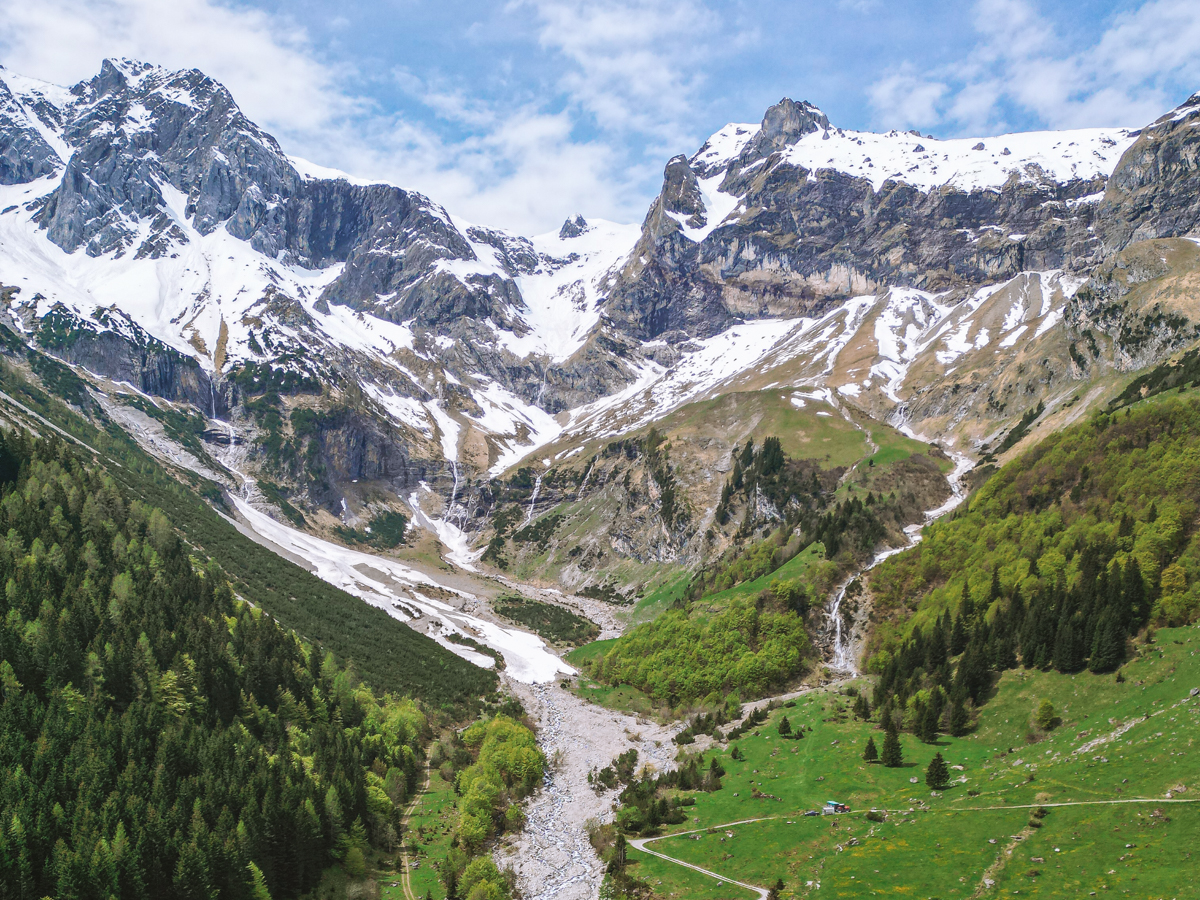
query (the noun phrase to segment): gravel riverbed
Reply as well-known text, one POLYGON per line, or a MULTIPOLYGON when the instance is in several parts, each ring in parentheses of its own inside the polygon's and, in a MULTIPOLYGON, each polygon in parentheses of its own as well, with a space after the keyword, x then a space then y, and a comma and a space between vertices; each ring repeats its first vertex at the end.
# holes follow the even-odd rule
POLYGON ((640 765, 649 763, 661 772, 673 768, 676 749, 672 739, 680 726, 667 727, 588 704, 555 683, 528 685, 505 678, 508 686, 521 700, 538 729, 539 744, 552 763, 543 787, 525 803, 526 827, 520 834, 510 837, 497 848, 494 856, 499 867, 511 866, 517 874, 522 895, 529 900, 593 900, 598 896, 604 868, 589 842, 586 829, 588 820, 612 821, 615 790, 597 794, 587 780, 588 772, 608 765, 613 758, 631 748, 638 750, 640 765))

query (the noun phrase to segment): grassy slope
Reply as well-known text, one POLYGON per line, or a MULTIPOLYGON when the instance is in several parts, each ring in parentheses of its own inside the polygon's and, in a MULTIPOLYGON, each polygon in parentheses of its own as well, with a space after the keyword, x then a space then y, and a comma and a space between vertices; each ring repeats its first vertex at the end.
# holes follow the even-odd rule
MULTIPOLYGON (((873 458, 876 464, 873 474, 928 448, 884 424, 863 418, 862 422, 879 448, 873 456, 865 433, 825 404, 811 403, 801 410, 790 403, 789 394, 774 390, 735 393, 687 404, 653 424, 669 440, 672 466, 695 515, 701 518, 716 505, 732 451, 752 436, 759 445, 767 436, 779 436, 784 452, 791 458, 817 460, 823 468, 848 468, 873 458)), ((616 497, 609 493, 588 491, 584 498, 538 508, 538 519, 555 512, 565 516, 548 547, 539 551, 530 544, 512 559, 510 573, 516 577, 536 580, 557 572, 571 562, 567 552, 610 527, 617 509, 616 497)), ((687 574, 676 564, 637 561, 613 556, 596 574, 613 577, 619 584, 647 584, 647 596, 628 614, 631 624, 650 620, 666 609, 686 584, 687 574)), ((585 469, 595 454, 600 453, 612 438, 585 442, 582 449, 560 463, 563 468, 585 469)), ((564 442, 538 450, 537 459, 547 458, 574 447, 564 442)), ((622 437, 640 441, 649 430, 649 425, 622 437)))
MULTIPOLYGON (((1185 699, 1200 680, 1200 628, 1167 629, 1122 671, 1127 681, 1118 684, 1113 677, 1016 671, 1004 674, 975 734, 959 739, 943 737, 937 746, 922 745, 909 735, 901 736, 908 766, 893 770, 863 763, 859 756, 869 734, 881 743, 882 733, 842 712, 847 699, 825 691, 800 699, 795 708, 778 710, 766 726, 739 741, 745 762, 719 754, 728 773, 723 791, 699 795, 687 822, 674 830, 689 830, 758 816, 779 816, 772 821, 657 842, 653 848, 740 880, 767 885, 782 876, 795 896, 807 895, 806 881, 821 881, 821 896, 970 896, 1003 847, 1026 826, 1030 811, 1004 808, 1024 804, 1159 797, 1181 782, 1189 787, 1183 797, 1196 797, 1195 773, 1200 770, 1200 699, 1185 699), (966 781, 933 798, 924 783, 924 768, 937 750, 953 765, 964 765, 966 781), (1039 744, 1024 743, 1032 710, 1043 697, 1053 701, 1065 722, 1039 744), (1071 751, 1147 713, 1153 717, 1131 729, 1121 738, 1084 754, 1071 751), (849 803, 857 812, 849 816, 802 818, 796 812, 820 806, 827 798, 849 803), (815 730, 801 741, 781 741, 774 726, 782 714, 815 730), (892 813, 883 825, 866 821, 861 811, 871 806, 913 813, 892 813), (782 797, 782 802, 751 799, 751 787, 782 797), (994 807, 995 811, 966 811, 972 807, 994 807), (861 845, 845 847, 853 836, 861 845)), ((1056 808, 992 877, 999 886, 993 896, 1077 897, 1105 889, 1131 896, 1184 896, 1192 880, 1188 856, 1200 835, 1200 805, 1150 804, 1056 808)), ((741 897, 749 892, 695 882, 695 874, 633 853, 639 878, 651 875, 657 893, 682 897, 741 897)))

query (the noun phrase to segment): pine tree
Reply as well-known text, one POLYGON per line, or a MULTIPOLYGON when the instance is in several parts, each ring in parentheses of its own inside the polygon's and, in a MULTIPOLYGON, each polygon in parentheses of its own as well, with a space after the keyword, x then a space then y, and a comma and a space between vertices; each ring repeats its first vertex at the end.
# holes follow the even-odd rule
POLYGON ((941 621, 938 620, 931 632, 929 640, 926 646, 926 656, 925 667, 928 672, 933 672, 939 669, 945 662, 947 658, 946 637, 941 621))
POLYGON ((945 787, 949 781, 949 769, 940 752, 937 752, 928 767, 926 773, 926 782, 929 787, 936 790, 945 787))
POLYGON ((252 861, 247 864, 247 870, 249 874, 250 888, 250 897, 254 900, 271 900, 271 896, 269 892, 262 872, 255 863, 252 861))
POLYGON ((853 709, 855 717, 864 720, 869 720, 871 715, 870 704, 865 694, 861 693, 856 698, 853 709))
POLYGON ((881 755, 881 761, 885 767, 893 768, 901 766, 903 762, 903 755, 899 737, 894 725, 889 721, 886 725, 886 730, 881 755))
POLYGON ((767 900, 779 900, 780 897, 784 888, 784 882, 782 878, 778 878, 775 883, 769 891, 767 896, 767 900))
POLYGON ((778 732, 781 736, 786 737, 790 736, 792 730, 791 725, 786 715, 781 718, 781 719, 778 725, 778 732))
POLYGON ((614 846, 612 857, 610 863, 609 870, 615 874, 624 870, 627 860, 627 844, 624 834, 618 833, 614 846))
POLYGON ((955 618, 950 637, 950 652, 952 656, 957 656, 963 652, 968 644, 969 636, 963 616, 961 613, 955 618))
POLYGON ((960 700, 956 700, 952 703, 949 720, 950 734, 957 737, 963 736, 969 730, 970 724, 970 719, 966 709, 960 700))
POLYGON ((925 707, 919 723, 919 737, 922 742, 929 744, 936 742, 938 733, 938 710, 934 702, 930 701, 925 707))
POLYGON ((1088 667, 1093 673, 1103 673, 1111 671, 1119 666, 1124 656, 1124 647, 1125 639, 1116 617, 1110 609, 1103 612, 1095 630, 1095 635, 1088 667))
POLYGON ((964 582, 960 600, 959 615, 963 618, 966 625, 971 625, 975 614, 975 609, 970 590, 968 577, 964 582))
POLYGON ((878 761, 879 755, 874 741, 873 736, 869 736, 862 757, 865 762, 872 763, 878 761))

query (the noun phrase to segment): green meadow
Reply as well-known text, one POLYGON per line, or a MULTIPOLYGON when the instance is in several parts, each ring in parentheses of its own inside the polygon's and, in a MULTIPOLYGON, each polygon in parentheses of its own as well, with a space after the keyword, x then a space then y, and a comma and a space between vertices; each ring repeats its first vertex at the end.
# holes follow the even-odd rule
MULTIPOLYGON (((973 732, 961 738, 942 736, 931 746, 903 733, 904 766, 890 769, 860 759, 869 735, 881 746, 883 732, 851 715, 852 697, 833 689, 812 692, 773 712, 768 722, 736 743, 744 759, 731 759, 732 745, 715 750, 727 772, 722 791, 696 794, 686 822, 672 831, 701 833, 667 837, 650 844, 657 851, 738 880, 769 887, 780 877, 786 882, 783 896, 1038 897, 1130 896, 1194 897, 1192 852, 1200 852, 1200 804, 1172 801, 1200 799, 1200 698, 1189 695, 1200 683, 1200 627, 1161 630, 1121 671, 1121 677, 1015 670, 1002 675, 973 732), (937 751, 951 767, 952 786, 935 794, 925 783, 925 769, 937 751), (1062 721, 1047 733, 1032 725, 1034 708, 1048 698, 1062 721), (804 809, 818 809, 829 799, 851 805, 851 815, 803 817, 804 809), (776 727, 784 714, 803 739, 782 739, 776 727), (723 827, 727 822, 768 817, 767 821, 723 827), (885 812, 874 822, 865 815, 872 807, 885 812)), ((663 897, 743 898, 752 893, 632 850, 633 871, 663 897)))

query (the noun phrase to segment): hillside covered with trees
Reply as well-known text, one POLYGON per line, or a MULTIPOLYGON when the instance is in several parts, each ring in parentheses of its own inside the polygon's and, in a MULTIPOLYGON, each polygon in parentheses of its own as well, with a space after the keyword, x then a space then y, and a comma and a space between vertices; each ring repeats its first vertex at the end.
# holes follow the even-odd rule
POLYGON ((950 727, 957 707, 984 704, 995 673, 1020 666, 1062 672, 1112 673, 1130 657, 1129 640, 1148 626, 1185 626, 1200 617, 1200 539, 1195 526, 1200 503, 1200 401, 1173 397, 1103 414, 1047 438, 994 475, 953 519, 932 525, 917 548, 888 560, 871 576, 877 615, 884 619, 869 666, 881 676, 875 692, 876 705, 892 702, 915 729, 931 704, 942 727, 950 727))
POLYGON ((416 786, 421 744, 428 736, 425 716, 413 701, 375 693, 329 655, 287 633, 259 609, 237 599, 217 566, 200 567, 162 512, 128 496, 98 465, 86 464, 61 441, 46 442, 18 434, 0 439, 0 578, 5 586, 0 602, 0 893, 11 898, 187 898, 294 897, 316 886, 325 867, 338 860, 350 872, 361 870, 368 845, 393 846, 398 838, 399 810, 416 786))

